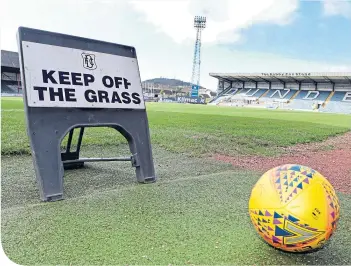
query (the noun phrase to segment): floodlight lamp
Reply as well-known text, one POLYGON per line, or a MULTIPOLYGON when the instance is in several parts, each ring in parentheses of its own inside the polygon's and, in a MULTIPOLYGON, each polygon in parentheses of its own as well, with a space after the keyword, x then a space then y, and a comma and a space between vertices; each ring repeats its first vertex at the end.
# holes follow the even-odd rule
POLYGON ((206 26, 206 17, 202 16, 195 16, 194 19, 194 27, 197 28, 205 28, 206 26))

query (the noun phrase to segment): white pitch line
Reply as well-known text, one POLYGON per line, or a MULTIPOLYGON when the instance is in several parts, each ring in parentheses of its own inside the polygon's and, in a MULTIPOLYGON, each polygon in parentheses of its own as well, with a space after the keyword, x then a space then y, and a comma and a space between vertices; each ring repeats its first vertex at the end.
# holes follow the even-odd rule
POLYGON ((24 110, 20 109, 3 109, 5 110, 1 110, 1 112, 24 112, 24 110))

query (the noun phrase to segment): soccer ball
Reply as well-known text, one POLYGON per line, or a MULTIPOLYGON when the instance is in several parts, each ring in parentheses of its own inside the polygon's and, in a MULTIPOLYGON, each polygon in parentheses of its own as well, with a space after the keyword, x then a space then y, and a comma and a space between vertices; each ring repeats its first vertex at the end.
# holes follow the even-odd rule
POLYGON ((249 202, 249 212, 251 220, 257 232, 266 242, 272 246, 285 251, 294 252, 304 252, 322 248, 326 242, 332 235, 336 228, 336 225, 339 218, 339 202, 335 192, 329 181, 318 172, 308 167, 299 165, 287 164, 272 169, 263 174, 252 189, 251 196, 249 202))

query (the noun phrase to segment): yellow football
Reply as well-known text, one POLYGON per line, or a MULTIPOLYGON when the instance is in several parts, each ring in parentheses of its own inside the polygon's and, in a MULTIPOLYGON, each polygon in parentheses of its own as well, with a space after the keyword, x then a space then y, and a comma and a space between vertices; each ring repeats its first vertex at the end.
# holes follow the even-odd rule
POLYGON ((340 208, 338 199, 334 189, 327 179, 318 172, 308 167, 300 165, 286 164, 272 169, 263 174, 253 188, 251 194, 249 202, 249 212, 251 220, 257 232, 268 244, 279 249, 292 252, 303 252, 316 249, 323 247, 326 242, 332 235, 335 230, 339 215, 340 208))

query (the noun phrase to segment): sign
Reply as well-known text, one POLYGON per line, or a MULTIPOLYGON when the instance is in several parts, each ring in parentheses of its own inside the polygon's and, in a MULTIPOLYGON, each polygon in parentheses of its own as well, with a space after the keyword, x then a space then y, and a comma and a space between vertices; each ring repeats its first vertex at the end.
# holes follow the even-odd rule
POLYGON ((198 97, 199 86, 195 85, 192 85, 191 93, 191 97, 198 97))
POLYGON ((156 177, 151 146, 148 119, 142 91, 136 52, 134 47, 58 33, 20 27, 18 31, 18 44, 21 79, 23 86, 24 108, 26 120, 27 131, 32 151, 32 156, 40 197, 44 201, 54 201, 63 199, 63 186, 64 170, 71 168, 83 167, 86 162, 107 161, 130 161, 135 170, 136 180, 140 183, 151 183, 156 181, 156 177), (86 127, 108 127, 121 133, 128 141, 130 153, 126 157, 102 158, 80 158, 80 148, 86 127), (75 128, 80 131, 77 143, 72 143, 75 128), (62 140, 68 135, 66 148, 61 150, 62 140))
POLYGON ((177 97, 177 102, 182 103, 187 103, 202 104, 206 104, 206 102, 204 98, 199 97, 193 98, 195 97, 177 97))
POLYGON ((176 103, 177 101, 178 100, 174 97, 170 97, 166 98, 160 98, 162 99, 159 101, 164 102, 172 103, 172 102, 176 103))
POLYGON ((28 106, 33 107, 64 107, 87 108, 111 108, 134 109, 145 109, 145 105, 142 93, 141 83, 137 60, 134 58, 92 51, 88 51, 33 42, 22 41, 23 52, 23 62, 25 66, 26 87, 28 106))
POLYGON ((261 76, 311 76, 311 73, 286 73, 282 72, 284 73, 261 73, 261 76))
POLYGON ((202 104, 206 104, 206 100, 203 98, 199 97, 193 98, 195 97, 185 97, 179 96, 175 98, 175 97, 162 98, 161 102, 178 103, 187 103, 202 104))

